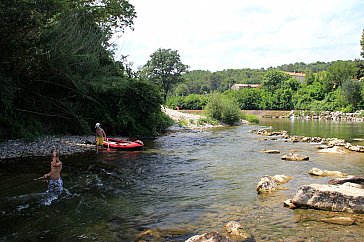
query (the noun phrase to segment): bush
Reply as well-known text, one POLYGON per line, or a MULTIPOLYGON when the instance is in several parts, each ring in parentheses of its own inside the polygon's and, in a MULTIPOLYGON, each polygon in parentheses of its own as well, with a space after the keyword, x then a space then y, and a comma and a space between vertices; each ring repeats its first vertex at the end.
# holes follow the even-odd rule
POLYGON ((169 97, 166 102, 166 106, 172 109, 175 109, 178 105, 181 109, 196 110, 201 110, 206 106, 208 99, 207 95, 202 95, 192 94, 185 97, 180 96, 174 97, 169 97))
POLYGON ((238 104, 236 100, 232 98, 225 97, 221 94, 217 93, 213 93, 210 97, 210 99, 205 109, 206 113, 206 116, 220 121, 229 125, 232 125, 240 121, 240 109, 238 104))
POLYGON ((208 117, 203 117, 199 119, 198 119, 197 123, 199 124, 197 125, 202 125, 206 124, 217 125, 219 124, 219 121, 216 120, 208 117))
POLYGON ((248 121, 250 123, 258 124, 259 122, 259 117, 256 115, 251 114, 247 114, 243 113, 242 115, 242 119, 248 121))

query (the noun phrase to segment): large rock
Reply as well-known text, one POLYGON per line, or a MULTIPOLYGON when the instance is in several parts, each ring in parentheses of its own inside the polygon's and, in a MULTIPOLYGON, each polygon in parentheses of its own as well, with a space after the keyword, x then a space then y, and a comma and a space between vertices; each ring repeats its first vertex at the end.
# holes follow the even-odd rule
POLYGON ((332 171, 326 170, 322 170, 318 168, 315 167, 313 168, 308 172, 310 175, 321 176, 332 176, 341 177, 345 177, 348 175, 339 171, 332 171))
POLYGON ((295 154, 291 153, 287 155, 283 155, 281 158, 282 160, 297 161, 309 160, 309 157, 305 155, 299 154, 295 154))
POLYGON ((338 146, 334 146, 330 148, 326 148, 318 150, 319 153, 327 153, 340 154, 344 154, 348 153, 346 149, 343 147, 338 146))
POLYGON ((364 190, 357 187, 353 186, 352 187, 350 183, 346 183, 342 185, 330 185, 314 184, 301 186, 297 191, 296 195, 293 197, 292 202, 296 207, 312 208, 324 210, 333 211, 355 213, 364 213, 364 190))
POLYGON ((278 183, 270 176, 265 176, 261 178, 256 187, 256 190, 258 194, 269 192, 276 190, 278 183))

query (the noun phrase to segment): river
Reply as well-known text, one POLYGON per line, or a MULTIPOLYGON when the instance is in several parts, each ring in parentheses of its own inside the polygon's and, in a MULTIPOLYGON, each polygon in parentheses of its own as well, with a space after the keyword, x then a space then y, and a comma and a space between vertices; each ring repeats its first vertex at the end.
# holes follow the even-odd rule
MULTIPOLYGON (((59 198, 53 200, 46 192, 47 184, 32 180, 48 172, 49 158, 11 160, 0 163, 0 240, 8 241, 41 240, 66 241, 133 241, 142 238, 137 235, 149 229, 155 235, 143 238, 148 241, 183 241, 192 236, 214 230, 222 232, 224 224, 232 220, 240 222, 248 232, 252 234, 257 241, 295 241, 299 240, 324 241, 364 241, 364 216, 303 209, 291 210, 283 206, 283 201, 292 198, 299 186, 312 183, 326 183, 329 178, 318 178, 306 174, 313 167, 330 170, 336 170, 355 175, 362 175, 364 171, 364 154, 353 152, 343 155, 317 154, 316 144, 284 142, 283 140, 265 140, 250 131, 262 126, 243 125, 238 127, 224 128, 202 131, 168 133, 153 140, 147 140, 145 150, 128 152, 114 150, 97 154, 93 152, 71 157, 62 157, 64 168, 62 174, 65 190, 59 198), (268 195, 257 195, 255 188, 261 176, 283 174, 293 176, 293 180, 283 185, 281 189, 268 195), (327 218, 334 216, 349 216, 357 219, 357 225, 343 226, 320 222, 320 218, 327 218), (310 156, 310 161, 295 162, 280 160, 281 156, 292 151, 310 156), (278 149, 282 154, 266 154, 259 151, 265 149, 278 149)), ((302 123, 286 120, 266 120, 263 124, 278 129, 285 129, 298 135, 323 136, 320 132, 326 125, 307 131, 297 132, 294 128, 289 130, 281 127, 301 127, 302 123)), ((363 138, 363 127, 361 123, 361 137, 356 130, 349 138, 363 138)), ((341 131, 345 138, 349 131, 341 131)))

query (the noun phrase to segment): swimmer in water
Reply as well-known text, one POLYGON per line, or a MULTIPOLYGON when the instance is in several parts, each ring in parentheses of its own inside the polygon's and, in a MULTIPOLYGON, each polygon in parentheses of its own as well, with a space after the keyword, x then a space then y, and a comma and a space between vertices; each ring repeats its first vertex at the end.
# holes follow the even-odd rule
POLYGON ((51 158, 51 165, 50 163, 51 168, 50 172, 44 175, 43 176, 44 179, 48 179, 48 192, 55 193, 61 193, 63 190, 63 182, 61 176, 62 167, 62 163, 59 158, 60 153, 54 148, 52 148, 51 153, 52 157, 51 158))

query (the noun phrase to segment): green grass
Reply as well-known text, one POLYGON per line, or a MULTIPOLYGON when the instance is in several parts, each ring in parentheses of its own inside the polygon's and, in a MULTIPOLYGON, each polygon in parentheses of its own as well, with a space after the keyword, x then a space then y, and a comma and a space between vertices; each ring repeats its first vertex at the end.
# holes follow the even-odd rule
POLYGON ((251 114, 247 114, 243 113, 242 115, 242 119, 248 121, 250 123, 258 124, 259 122, 259 117, 256 115, 251 114))

